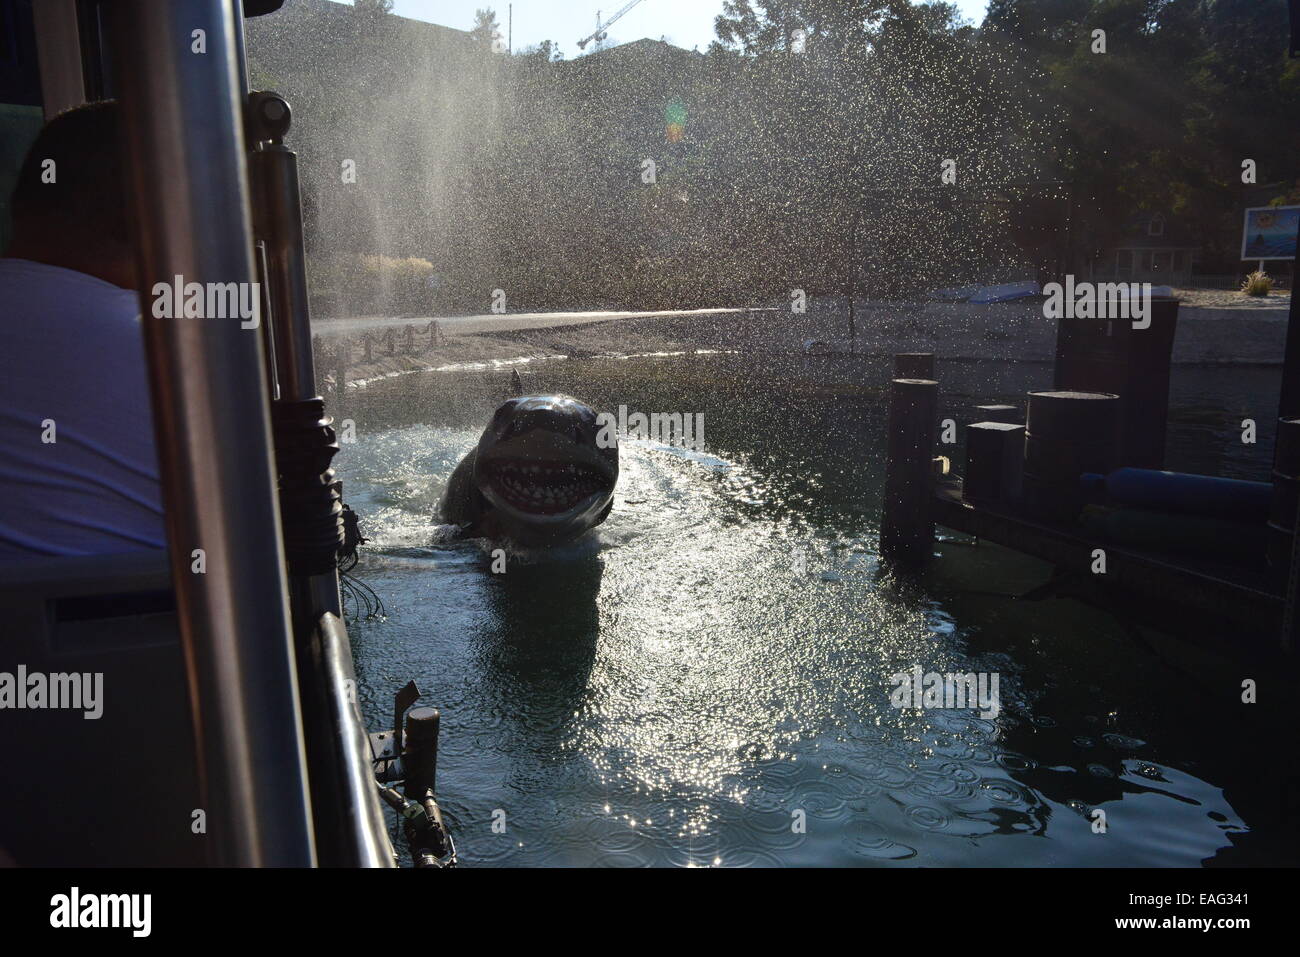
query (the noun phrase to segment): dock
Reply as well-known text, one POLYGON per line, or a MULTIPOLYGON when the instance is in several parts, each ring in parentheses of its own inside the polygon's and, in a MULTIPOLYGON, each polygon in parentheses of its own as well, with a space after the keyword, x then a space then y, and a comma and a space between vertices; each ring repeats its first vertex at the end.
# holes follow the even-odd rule
POLYGON ((886 429, 886 479, 881 521, 881 554, 888 565, 902 572, 919 572, 935 555, 937 526, 1031 556, 1056 567, 1055 581, 1073 583, 1060 594, 1078 593, 1111 608, 1127 622, 1173 630, 1177 636, 1267 654, 1294 655, 1300 623, 1300 571, 1295 532, 1300 470, 1294 463, 1300 449, 1300 357, 1300 330, 1293 310, 1279 420, 1279 437, 1271 485, 1163 472, 1170 356, 1177 316, 1177 301, 1164 303, 1152 336, 1120 327, 1124 323, 1058 329, 1055 392, 1030 393, 1024 416, 1007 416, 1007 406, 979 405, 976 415, 1001 410, 982 422, 967 422, 967 461, 959 479, 935 456, 939 386, 932 355, 910 353, 896 356, 886 429), (1136 471, 1158 482, 1203 482, 1183 511, 1162 501, 1135 506, 1089 500, 1084 486, 1136 471), (1267 516, 1220 521, 1210 502, 1200 511, 1199 490, 1210 482, 1233 487, 1253 486, 1253 495, 1272 507, 1267 516), (1194 535, 1223 527, 1224 537, 1199 538, 1182 547, 1147 532, 1135 535, 1128 530, 1149 520, 1194 535), (1125 523, 1118 538, 1109 518, 1125 523))
POLYGON ((1155 603, 1162 609, 1174 606, 1182 615, 1202 616, 1219 624, 1236 623, 1230 640, 1262 647, 1275 646, 1282 624, 1285 596, 1261 587, 1259 572, 1233 565, 1181 559, 1177 562, 1163 555, 1092 540, 1079 529, 1041 523, 1002 506, 970 503, 962 498, 961 482, 943 482, 933 488, 932 515, 937 525, 1022 552, 1071 572, 1089 576, 1117 592, 1116 599, 1136 599, 1155 603), (1106 552, 1106 574, 1093 576, 1094 550, 1101 548, 1106 552))

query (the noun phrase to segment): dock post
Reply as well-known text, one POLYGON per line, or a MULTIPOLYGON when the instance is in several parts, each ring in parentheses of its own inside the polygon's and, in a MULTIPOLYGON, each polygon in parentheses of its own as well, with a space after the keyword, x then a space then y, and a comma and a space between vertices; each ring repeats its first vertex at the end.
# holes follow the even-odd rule
POLYGON ((1016 506, 1020 501, 1025 442, 1025 426, 1021 424, 996 421, 980 421, 967 426, 966 445, 967 454, 962 491, 964 500, 1016 506))
POLYGON ((976 406, 974 412, 977 422, 986 422, 1010 424, 1024 424, 1025 418, 1024 412, 1017 406, 1008 404, 988 404, 976 406))
POLYGON ((932 460, 938 397, 938 382, 931 379, 896 378, 892 380, 886 440, 886 469, 881 522, 881 553, 888 562, 919 567, 931 556, 934 533, 934 525, 930 501, 932 460))
MULTIPOLYGON (((1152 297, 1147 329, 1135 329, 1130 322, 1107 319, 1058 319, 1054 385, 1055 390, 1117 394, 1120 398, 1120 465, 1152 469, 1164 469, 1172 350, 1177 327, 1179 300, 1168 297, 1152 297)), ((1111 315, 1117 314, 1116 300, 1108 300, 1111 315)))
POLYGON ((1054 524, 1073 525, 1086 504, 1079 478, 1088 472, 1106 475, 1121 465, 1121 446, 1123 406, 1119 396, 1109 393, 1056 391, 1029 393, 1028 399, 1021 484, 1023 509, 1034 519, 1054 524))

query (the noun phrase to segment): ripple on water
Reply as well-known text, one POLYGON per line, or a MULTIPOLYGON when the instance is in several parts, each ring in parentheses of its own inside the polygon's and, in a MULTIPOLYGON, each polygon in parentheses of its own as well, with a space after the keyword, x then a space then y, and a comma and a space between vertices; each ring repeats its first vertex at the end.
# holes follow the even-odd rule
POLYGON ((464 857, 468 863, 492 866, 503 866, 513 863, 522 851, 519 840, 509 834, 492 834, 489 829, 484 828, 470 841, 465 840, 463 833, 456 835, 458 853, 464 857))
POLYGON ((593 866, 603 868, 649 868, 655 864, 654 857, 650 849, 639 847, 624 851, 603 851, 598 854, 593 862, 593 866))
POLYGON ((1004 750, 997 755, 997 763, 1005 769, 1014 773, 1032 770, 1038 766, 1037 761, 1024 755, 1004 750))
POLYGON ((685 832, 676 834, 673 842, 667 846, 664 855, 668 864, 680 867, 707 867, 716 866, 721 861, 723 848, 716 830, 695 830, 687 828, 685 832))
POLYGON ((867 758, 862 763, 861 771, 868 780, 874 781, 886 788, 893 790, 906 788, 910 786, 914 778, 914 771, 900 765, 873 758, 867 758))
POLYGON ((801 846, 806 840, 806 833, 795 830, 793 813, 782 811, 776 812, 755 812, 745 817, 742 822, 743 827, 758 838, 757 844, 770 849, 787 850, 801 846))
POLYGON ((1131 769, 1133 773, 1154 781, 1165 782, 1168 780, 1159 767, 1150 763, 1144 762, 1138 764, 1131 769))
POLYGON ((824 780, 826 784, 846 799, 858 798, 868 793, 868 782, 860 776, 851 772, 843 766, 838 764, 827 765, 824 771, 824 780))
POLYGON ((776 853, 765 849, 749 847, 724 852, 720 857, 721 866, 741 868, 777 868, 785 866, 785 860, 776 853))
POLYGON ((847 812, 846 800, 828 782, 812 781, 803 784, 799 787, 793 800, 796 807, 806 811, 810 816, 825 820, 834 820, 844 816, 847 812))
POLYGON ((1070 799, 1068 805, 1073 811, 1081 816, 1086 818, 1090 816, 1092 809, 1087 803, 1079 799, 1070 799))
POLYGON ((933 806, 917 804, 907 807, 903 813, 909 824, 922 830, 934 832, 948 830, 952 818, 944 811, 933 806))
POLYGON ((645 847, 648 842, 644 831, 624 821, 610 822, 610 828, 598 836, 595 843, 601 850, 618 853, 634 851, 645 847))
POLYGON ((891 839, 878 824, 868 821, 855 823, 847 829, 842 844, 854 855, 874 861, 900 861, 915 858, 918 852, 914 847, 891 839))
POLYGON ((1005 807, 1028 808, 1038 803, 1036 797, 1032 791, 1017 782, 1007 779, 987 779, 981 782, 981 789, 993 803, 1005 807))
MULTIPOLYGON (((968 800, 976 793, 972 781, 963 781, 939 769, 921 771, 917 776, 913 790, 920 795, 957 801, 968 800)), ((978 779, 974 772, 970 772, 974 778, 978 779)))
POLYGON ((759 780, 755 790, 756 806, 785 806, 793 797, 803 770, 792 760, 773 760, 761 762, 755 765, 753 770, 759 780))
POLYGON ((979 773, 968 766, 954 762, 948 762, 939 766, 936 771, 957 782, 966 785, 973 785, 979 781, 980 777, 979 773))

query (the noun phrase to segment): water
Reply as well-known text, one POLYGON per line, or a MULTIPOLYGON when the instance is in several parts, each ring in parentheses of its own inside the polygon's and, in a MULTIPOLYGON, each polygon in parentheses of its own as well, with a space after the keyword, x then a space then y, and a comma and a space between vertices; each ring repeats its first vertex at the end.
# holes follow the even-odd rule
MULTIPOLYGON (((602 408, 705 413, 707 455, 638 442, 625 444, 614 512, 593 537, 548 556, 511 556, 507 574, 494 577, 482 543, 432 544, 433 513, 443 482, 479 433, 496 400, 480 372, 422 374, 381 382, 346 397, 359 437, 338 459, 347 495, 372 538, 357 573, 383 596, 389 617, 350 625, 365 713, 372 730, 389 725, 392 693, 410 678, 443 714, 439 793, 466 865, 1196 865, 1206 860, 1294 862, 1292 848, 1267 829, 1286 729, 1239 704, 1241 666, 1187 652, 1174 637, 1135 633, 1112 615, 1064 596, 1023 603, 1008 598, 1046 580, 1045 566, 993 546, 949 544, 921 583, 896 583, 881 573, 875 540, 882 472, 883 361, 842 358, 691 356, 546 363, 525 372, 526 389, 568 391, 602 408), (888 675, 919 665, 923 671, 998 672, 1003 712, 991 721, 972 711, 900 711, 890 706, 888 675), (1104 809, 1108 831, 1094 834, 1090 814, 1104 809)), ((1270 440, 1243 447, 1238 427, 1245 408, 1265 423, 1277 392, 1274 371, 1179 370, 1174 384, 1170 466, 1260 478, 1270 440)), ((1047 386, 1049 366, 968 363, 941 370, 948 412, 1047 386)))

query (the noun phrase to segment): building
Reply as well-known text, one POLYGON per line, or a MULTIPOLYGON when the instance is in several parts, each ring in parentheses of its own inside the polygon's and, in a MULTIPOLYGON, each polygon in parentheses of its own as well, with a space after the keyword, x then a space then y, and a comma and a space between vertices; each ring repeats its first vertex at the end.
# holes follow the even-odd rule
POLYGON ((1160 285, 1179 286, 1189 284, 1202 247, 1174 218, 1160 212, 1142 212, 1131 218, 1125 225, 1115 243, 1095 260, 1093 278, 1133 282, 1148 282, 1160 285))

